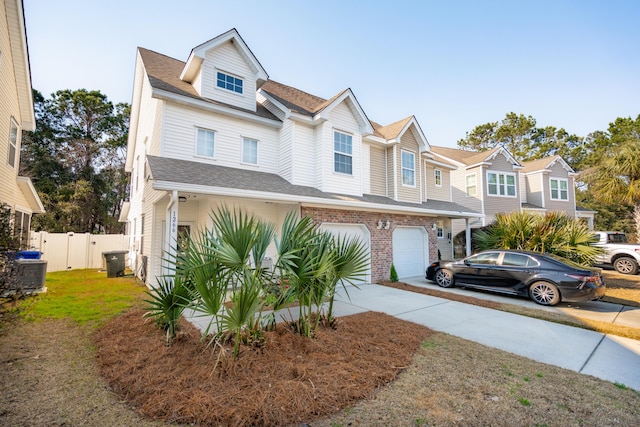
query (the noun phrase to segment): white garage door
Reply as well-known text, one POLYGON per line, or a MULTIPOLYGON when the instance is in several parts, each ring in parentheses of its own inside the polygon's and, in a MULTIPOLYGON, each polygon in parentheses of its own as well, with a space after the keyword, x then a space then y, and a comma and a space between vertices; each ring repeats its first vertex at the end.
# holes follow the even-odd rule
POLYGON ((426 230, 422 227, 398 227, 394 230, 392 239, 393 249, 393 262, 399 278, 403 278, 419 276, 424 276, 427 263, 426 249, 427 237, 426 230))
MULTIPOLYGON (((324 223, 320 225, 319 229, 322 230, 331 232, 334 236, 351 237, 356 237, 363 241, 367 248, 367 252, 370 260, 370 237, 368 229, 364 225, 354 224, 324 223)), ((366 277, 363 283, 371 283, 371 271, 369 267, 366 277)))

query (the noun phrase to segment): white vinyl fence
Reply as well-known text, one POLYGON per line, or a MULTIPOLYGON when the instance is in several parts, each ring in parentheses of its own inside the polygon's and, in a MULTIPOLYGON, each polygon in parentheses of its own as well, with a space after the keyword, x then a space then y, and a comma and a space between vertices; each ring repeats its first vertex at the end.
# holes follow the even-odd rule
POLYGON ((30 242, 31 250, 43 252, 42 259, 47 260, 47 272, 75 269, 96 269, 105 268, 102 252, 129 250, 128 239, 124 234, 112 235, 95 235, 87 233, 59 233, 37 232, 31 231, 30 242))

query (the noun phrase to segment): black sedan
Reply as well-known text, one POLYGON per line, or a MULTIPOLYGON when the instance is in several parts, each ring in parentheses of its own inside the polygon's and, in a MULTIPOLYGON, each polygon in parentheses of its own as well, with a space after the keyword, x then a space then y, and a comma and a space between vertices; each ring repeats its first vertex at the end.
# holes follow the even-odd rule
POLYGON ((456 286, 483 290, 528 297, 537 303, 543 305, 554 305, 561 301, 572 302, 598 300, 604 296, 606 287, 602 278, 600 269, 582 266, 554 255, 512 250, 488 250, 473 255, 461 260, 433 262, 426 270, 426 279, 435 281, 439 286, 446 288, 456 286))

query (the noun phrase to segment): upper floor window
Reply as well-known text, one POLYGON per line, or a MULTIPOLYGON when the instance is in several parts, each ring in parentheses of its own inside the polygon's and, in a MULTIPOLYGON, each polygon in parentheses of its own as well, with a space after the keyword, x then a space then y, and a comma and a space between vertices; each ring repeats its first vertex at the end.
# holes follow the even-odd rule
POLYGON ((242 162, 245 163, 257 165, 258 161, 258 141, 254 139, 244 138, 243 141, 243 147, 242 162))
POLYGON ((552 200, 559 200, 568 201, 568 179, 552 178, 550 180, 550 194, 552 200))
POLYGON ((435 169, 434 172, 434 176, 435 186, 440 187, 442 186, 442 171, 439 169, 435 169))
POLYGON ((515 175, 513 174, 497 172, 487 172, 487 190, 489 195, 497 196, 512 197, 516 197, 516 192, 515 175))
POLYGON ((234 76, 220 72, 217 72, 217 87, 229 90, 236 93, 243 94, 243 83, 242 79, 234 77, 234 76))
POLYGON ((405 151, 401 151, 401 157, 402 179, 402 184, 409 186, 415 186, 415 154, 410 152, 405 151))
POLYGON ((477 194, 476 174, 466 175, 466 195, 469 196, 476 196, 477 194))
POLYGON ((18 124, 12 116, 10 122, 9 142, 8 159, 8 163, 10 167, 15 167, 16 163, 16 159, 18 138, 18 124))
POLYGON ((334 171, 340 173, 352 175, 352 136, 334 130, 334 171))
POLYGON ((196 155, 200 156, 209 157, 214 157, 214 140, 215 132, 209 130, 198 128, 197 130, 197 134, 196 155))

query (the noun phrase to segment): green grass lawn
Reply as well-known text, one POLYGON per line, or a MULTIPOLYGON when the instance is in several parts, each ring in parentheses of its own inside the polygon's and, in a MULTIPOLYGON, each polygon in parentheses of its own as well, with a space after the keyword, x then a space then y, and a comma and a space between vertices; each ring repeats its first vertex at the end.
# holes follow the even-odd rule
POLYGON ((96 270, 72 270, 48 273, 46 279, 47 292, 40 295, 32 303, 28 303, 23 313, 27 320, 34 321, 50 318, 60 319, 69 318, 82 325, 89 324, 97 327, 114 316, 127 310, 144 298, 147 288, 131 277, 107 278, 107 273, 96 270))

